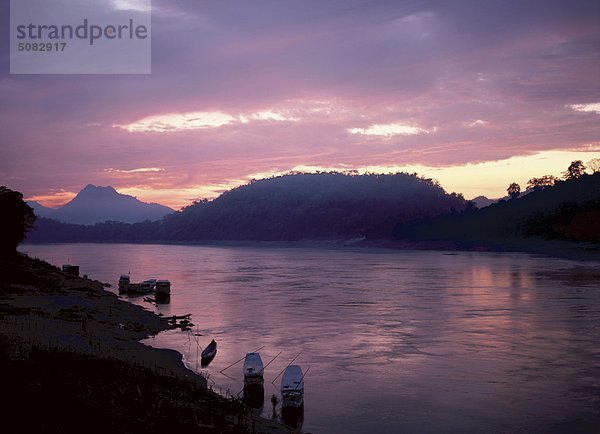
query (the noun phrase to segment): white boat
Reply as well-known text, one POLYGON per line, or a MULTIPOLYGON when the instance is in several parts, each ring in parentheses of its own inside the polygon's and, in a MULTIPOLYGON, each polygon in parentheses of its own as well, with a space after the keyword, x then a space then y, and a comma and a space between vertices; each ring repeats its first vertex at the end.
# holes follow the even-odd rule
POLYGON ((297 365, 290 365, 285 370, 282 377, 281 384, 282 407, 295 408, 303 407, 304 382, 303 379, 303 373, 301 367, 297 365))
POLYGON ((157 280, 155 286, 155 298, 158 300, 163 300, 167 299, 170 295, 171 287, 171 282, 168 280, 157 280))
POLYGON ((244 376, 244 385, 262 385, 264 382, 263 376, 263 372, 264 368, 262 360, 259 353, 247 353, 245 357, 243 368, 244 376))

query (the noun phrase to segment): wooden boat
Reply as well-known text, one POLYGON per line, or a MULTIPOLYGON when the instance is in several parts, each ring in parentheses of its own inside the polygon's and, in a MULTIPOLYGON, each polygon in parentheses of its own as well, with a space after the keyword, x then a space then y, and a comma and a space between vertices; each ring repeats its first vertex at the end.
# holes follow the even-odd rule
POLYGON ((168 280, 157 280, 155 287, 155 297, 158 302, 162 302, 167 300, 170 296, 171 286, 171 282, 168 280))
POLYGON ((213 359, 217 352, 217 342, 213 339, 207 347, 202 351, 201 356, 202 359, 213 359))
POLYGON ((156 279, 150 279, 144 281, 140 283, 129 283, 127 291, 130 294, 146 294, 154 291, 156 283, 156 279))
POLYGON ((244 385, 263 385, 264 382, 263 375, 264 366, 261 358, 259 353, 247 353, 244 360, 243 370, 244 374, 244 385))
POLYGON ((118 288, 119 292, 127 292, 130 282, 130 276, 128 275, 121 275, 119 279, 118 288))
POLYGON ((302 368, 297 365, 290 365, 284 371, 281 382, 282 407, 295 408, 299 408, 303 406, 304 385, 302 368))

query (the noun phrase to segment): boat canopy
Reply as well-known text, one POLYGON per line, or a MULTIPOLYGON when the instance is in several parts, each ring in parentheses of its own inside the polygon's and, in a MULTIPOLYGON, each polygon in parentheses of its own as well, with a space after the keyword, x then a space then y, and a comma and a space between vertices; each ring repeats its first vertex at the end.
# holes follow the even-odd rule
POLYGON ((247 378, 247 376, 262 376, 263 372, 263 363, 259 353, 247 353, 245 357, 243 369, 244 369, 244 374, 247 378))
POLYGON ((294 392, 303 393, 304 388, 303 373, 301 367, 297 365, 291 365, 286 368, 282 377, 281 384, 281 390, 282 394, 294 392))

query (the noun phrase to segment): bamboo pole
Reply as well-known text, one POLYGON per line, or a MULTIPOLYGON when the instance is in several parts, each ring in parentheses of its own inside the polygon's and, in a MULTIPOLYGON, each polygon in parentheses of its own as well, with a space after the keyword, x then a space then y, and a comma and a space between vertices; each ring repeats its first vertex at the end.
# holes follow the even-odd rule
POLYGON ((288 364, 273 380, 272 383, 273 385, 274 383, 279 376, 299 357, 302 352, 301 350, 288 364))
MULTIPOLYGON (((222 373, 226 370, 235 365, 241 361, 245 359, 245 356, 230 365, 224 368, 219 372, 222 373)), ((264 346, 263 346, 258 349, 252 352, 254 352, 254 353, 259 351, 260 350, 264 348, 264 346)))
POLYGON ((259 371, 259 374, 262 374, 268 365, 269 366, 282 352, 281 350, 270 362, 265 365, 261 371, 259 371))
POLYGON ((309 366, 306 371, 301 378, 299 383, 294 390, 296 390, 300 384, 303 380, 305 376, 306 376, 310 369, 310 366, 309 366))

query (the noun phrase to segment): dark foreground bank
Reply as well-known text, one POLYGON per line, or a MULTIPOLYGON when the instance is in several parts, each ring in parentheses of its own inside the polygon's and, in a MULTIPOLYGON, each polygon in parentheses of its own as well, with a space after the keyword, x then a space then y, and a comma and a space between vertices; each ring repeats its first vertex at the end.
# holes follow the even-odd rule
POLYGON ((23 255, 0 259, 0 368, 3 378, 5 427, 10 427, 10 432, 202 432, 210 433, 291 432, 285 426, 255 417, 239 400, 222 398, 207 389, 205 379, 185 368, 178 352, 152 348, 141 344, 139 340, 171 327, 165 320, 104 290, 101 283, 69 275, 46 263, 23 255))

